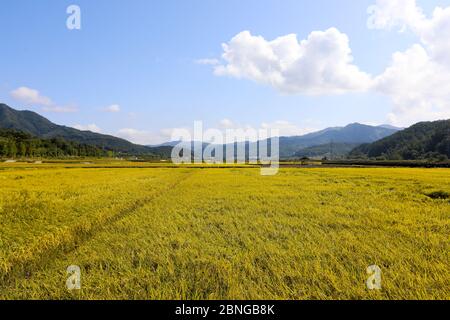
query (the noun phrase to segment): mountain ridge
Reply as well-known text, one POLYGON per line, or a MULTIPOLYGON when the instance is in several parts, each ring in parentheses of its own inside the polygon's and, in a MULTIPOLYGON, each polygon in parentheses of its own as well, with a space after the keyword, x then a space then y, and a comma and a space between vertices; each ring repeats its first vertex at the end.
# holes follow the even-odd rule
MULTIPOLYGON (((108 135, 87 131, 83 131, 73 128, 56 124, 35 112, 26 110, 22 111, 16 110, 4 104, 0 103, 0 128, 16 130, 44 139, 61 138, 65 140, 82 144, 91 145, 121 153, 136 155, 156 155, 163 158, 170 158, 172 147, 178 144, 176 141, 166 142, 159 145, 145 146, 132 143, 124 139, 108 135)), ((392 127, 387 128, 386 125, 377 126, 373 126, 357 123, 352 123, 343 127, 332 127, 300 136, 284 136, 280 137, 280 158, 288 158, 295 157, 302 149, 331 144, 340 144, 355 145, 369 143, 376 141, 391 135, 398 131, 398 128, 392 127)), ((246 142, 246 144, 252 144, 267 143, 268 139, 257 142, 246 142)), ((189 142, 185 142, 184 145, 189 145, 189 142)))
POLYGON ((280 157, 291 157, 296 155, 296 153, 303 149, 311 147, 323 145, 331 143, 350 144, 361 144, 373 142, 393 134, 398 130, 375 126, 371 126, 358 123, 353 123, 343 127, 333 127, 322 130, 301 136, 291 137, 280 137, 280 157))
MULTIPOLYGON (((352 146, 352 148, 347 147, 342 149, 346 151, 350 151, 356 146, 361 144, 373 142, 395 133, 401 129, 394 127, 390 128, 386 128, 382 126, 373 126, 357 123, 352 123, 343 127, 331 127, 321 130, 300 136, 283 136, 279 137, 280 157, 283 158, 296 157, 303 149, 335 143, 335 144, 352 146)), ((184 148, 188 148, 194 141, 169 141, 156 146, 169 146, 174 147, 180 143, 184 148)), ((248 149, 250 144, 254 144, 267 143, 270 139, 266 139, 256 142, 243 141, 236 144, 245 144, 248 149)), ((344 155, 341 151, 338 155, 342 156, 344 155)), ((208 146, 208 143, 203 144, 208 146)))
POLYGON ((42 139, 62 138, 68 141, 95 146, 122 153, 131 154, 153 154, 158 155, 167 154, 169 150, 163 147, 157 148, 150 148, 145 146, 134 144, 124 139, 108 135, 87 131, 83 131, 73 128, 56 124, 47 119, 34 111, 24 110, 16 110, 0 102, 0 128, 20 131, 42 139))
POLYGON ((350 152, 349 157, 356 158, 364 158, 384 160, 424 160, 428 159, 445 160, 450 158, 450 120, 441 120, 430 122, 420 122, 408 128, 398 132, 390 136, 370 144, 364 144, 356 148, 350 152))

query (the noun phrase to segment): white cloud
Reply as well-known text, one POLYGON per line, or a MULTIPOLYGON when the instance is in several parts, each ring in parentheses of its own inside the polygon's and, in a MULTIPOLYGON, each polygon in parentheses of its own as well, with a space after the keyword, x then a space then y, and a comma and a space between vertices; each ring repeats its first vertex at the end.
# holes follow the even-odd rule
POLYGON ((103 111, 106 112, 112 113, 116 113, 120 112, 121 109, 119 105, 118 104, 114 104, 104 108, 103 111))
MULTIPOLYGON (((146 145, 157 145, 162 143, 181 140, 186 141, 190 141, 195 140, 193 127, 182 127, 178 128, 168 128, 155 132, 130 128, 124 128, 119 130, 116 135, 137 144, 146 145)), ((210 129, 214 132, 221 132, 225 138, 227 130, 231 129, 237 131, 246 132, 249 130, 253 130, 257 133, 259 129, 265 129, 270 136, 274 136, 276 132, 276 136, 288 136, 301 135, 316 131, 316 128, 306 128, 297 126, 287 121, 262 122, 259 127, 254 127, 250 125, 244 125, 238 124, 228 119, 224 119, 218 122, 218 128, 203 127, 203 134, 211 133, 210 129)), ((237 140, 239 141, 243 141, 251 137, 243 137, 244 140, 237 140)), ((204 142, 211 142, 205 138, 204 142)))
POLYGON ((337 94, 362 91, 369 91, 383 94, 391 97, 394 107, 388 118, 394 125, 407 126, 417 121, 450 118, 450 50, 450 7, 443 8, 439 7, 435 8, 431 17, 427 16, 414 0, 376 0, 376 4, 368 8, 368 27, 372 29, 397 29, 401 32, 411 32, 417 36, 420 41, 404 52, 397 52, 393 54, 391 63, 382 74, 373 77, 362 71, 354 64, 348 37, 335 28, 331 28, 325 31, 313 31, 306 40, 298 41, 296 34, 285 35, 269 42, 261 36, 253 36, 248 30, 238 34, 223 46, 222 62, 214 66, 214 73, 219 76, 228 76, 236 78, 247 79, 270 86, 283 93, 296 93, 310 95, 337 94))
POLYGON ((117 135, 120 137, 130 141, 134 143, 141 144, 151 144, 151 140, 153 139, 153 135, 150 132, 146 131, 129 128, 123 128, 118 131, 117 135))
POLYGON ((95 124, 91 124, 85 125, 75 124, 77 125, 73 125, 73 128, 83 131, 89 131, 97 133, 100 133, 101 131, 101 129, 95 124))
POLYGON ((219 60, 214 58, 205 58, 203 59, 199 59, 195 60, 195 63, 203 65, 215 65, 219 64, 219 60))
POLYGON ((26 87, 19 87, 11 92, 11 96, 15 99, 29 106, 34 105, 41 106, 43 111, 48 112, 66 113, 71 112, 76 112, 78 108, 71 106, 60 106, 54 103, 50 98, 40 94, 38 90, 26 87))
POLYGON ((394 104, 394 109, 389 115, 389 119, 393 124, 402 126, 411 124, 420 121, 450 118, 450 72, 445 67, 433 60, 422 46, 417 44, 412 47, 405 52, 398 52, 393 55, 393 59, 390 67, 386 69, 384 73, 375 79, 376 86, 376 90, 391 97, 394 104))
POLYGON ((425 21, 423 27, 417 30, 418 35, 421 37, 421 41, 426 45, 431 55, 436 61, 444 64, 448 67, 450 67, 450 6, 446 8, 436 8, 431 19, 425 21))
POLYGON ((428 19, 417 5, 415 0, 378 0, 375 6, 370 7, 369 12, 373 14, 369 19, 369 27, 381 29, 391 29, 397 27, 402 31, 410 30, 417 35, 421 43, 415 44, 404 52, 397 52, 393 54, 391 64, 382 74, 375 78, 374 85, 374 90, 391 97, 394 107, 388 117, 391 122, 396 125, 406 126, 419 121, 450 118, 450 8, 435 8, 432 18, 428 19))
POLYGON ((70 113, 77 112, 78 110, 76 107, 72 106, 64 106, 52 105, 50 106, 46 106, 42 107, 42 110, 45 112, 66 113, 70 113))
POLYGON ((153 132, 144 130, 140 130, 131 128, 124 128, 117 131, 117 136, 130 141, 137 144, 146 145, 155 145, 170 141, 171 139, 173 129, 163 129, 158 132, 153 132))
POLYGON ((226 129, 232 129, 245 131, 251 129, 257 130, 261 129, 268 130, 268 133, 273 135, 274 132, 278 131, 278 136, 297 136, 302 135, 313 132, 319 130, 316 128, 308 127, 304 127, 296 125, 288 121, 283 120, 279 120, 271 122, 264 122, 259 125, 259 127, 254 127, 250 125, 246 125, 238 124, 228 119, 224 119, 219 122, 219 130, 226 131, 226 129))
POLYGON ((377 0, 376 5, 371 6, 368 11, 372 15, 369 19, 368 23, 369 27, 377 29, 386 29, 399 28, 402 32, 409 30, 418 36, 432 58, 442 63, 450 64, 450 7, 445 8, 437 7, 434 10, 431 18, 427 18, 422 9, 417 4, 415 0, 377 0))
POLYGON ((229 43, 222 45, 224 52, 222 57, 226 64, 215 66, 215 75, 249 79, 256 82, 269 85, 284 93, 297 93, 313 95, 324 94, 339 94, 348 92, 363 91, 369 88, 371 81, 370 75, 360 71, 358 67, 354 65, 348 37, 333 27, 325 31, 315 31, 310 34, 307 39, 299 42, 295 34, 285 35, 269 42, 260 36, 254 36, 248 31, 244 31, 235 36, 229 43))
POLYGON ((279 131, 279 136, 299 136, 307 134, 318 130, 315 128, 304 127, 300 127, 287 121, 279 120, 271 123, 262 123, 261 126, 262 129, 277 130, 279 131))
POLYGON ((28 105, 34 105, 49 106, 53 105, 53 103, 51 99, 45 96, 41 95, 39 91, 37 90, 26 87, 19 87, 11 92, 11 96, 15 99, 19 101, 28 105))
POLYGON ((415 0, 377 0, 376 4, 369 7, 367 11, 371 16, 368 20, 368 27, 371 29, 390 29, 398 27, 403 33, 409 27, 414 25, 415 26, 422 23, 425 17, 421 9, 416 4, 415 0))
POLYGON ((234 127, 234 123, 230 120, 228 119, 222 119, 219 123, 220 128, 225 129, 229 129, 234 127))

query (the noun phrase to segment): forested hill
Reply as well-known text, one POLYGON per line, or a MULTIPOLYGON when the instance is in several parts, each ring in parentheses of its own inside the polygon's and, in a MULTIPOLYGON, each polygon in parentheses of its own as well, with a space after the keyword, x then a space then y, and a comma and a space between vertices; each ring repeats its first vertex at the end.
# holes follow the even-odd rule
POLYGON ((95 157, 114 156, 114 152, 110 150, 104 150, 94 146, 67 141, 61 138, 43 139, 34 137, 26 133, 9 129, 0 129, 0 157, 64 157, 68 156, 79 157, 95 157))
POLYGON ((388 128, 384 126, 371 126, 357 123, 353 123, 343 127, 338 127, 330 128, 301 136, 287 137, 280 137, 280 156, 283 158, 297 156, 302 149, 329 144, 357 144, 370 143, 391 135, 398 131, 400 129, 394 127, 388 128))
POLYGON ((404 130, 398 132, 393 135, 370 144, 364 144, 354 149, 349 156, 351 158, 365 158, 389 160, 445 160, 450 158, 450 120, 444 120, 432 122, 422 122, 414 125, 404 130))
POLYGON ((19 111, 11 108, 4 104, 0 104, 0 128, 5 129, 12 129, 17 131, 21 131, 42 139, 61 138, 67 141, 75 142, 80 144, 95 145, 95 146, 132 154, 150 152, 146 147, 132 144, 131 142, 111 136, 96 133, 88 131, 82 131, 72 128, 55 124, 35 112, 29 111, 19 111))
POLYGON ((349 152, 350 152, 355 148, 361 144, 349 143, 329 143, 326 144, 305 148, 299 151, 295 155, 295 157, 302 158, 302 157, 313 158, 318 158, 337 159, 341 158, 345 159, 349 152))
POLYGON ((73 142, 76 144, 96 147, 93 149, 110 150, 120 154, 141 155, 152 155, 166 158, 170 153, 171 148, 166 147, 152 148, 134 144, 126 140, 112 136, 86 131, 82 131, 72 128, 55 124, 35 112, 29 111, 20 111, 13 109, 6 105, 0 103, 0 129, 9 129, 26 133, 30 135, 44 140, 55 139, 59 139, 68 142, 73 142))

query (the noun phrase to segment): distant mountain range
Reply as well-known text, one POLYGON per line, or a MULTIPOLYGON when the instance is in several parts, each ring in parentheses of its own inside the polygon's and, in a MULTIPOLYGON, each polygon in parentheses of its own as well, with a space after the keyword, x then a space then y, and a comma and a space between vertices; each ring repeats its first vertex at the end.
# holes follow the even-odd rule
POLYGON ((140 145, 134 144, 126 140, 112 136, 96 133, 89 131, 82 131, 72 128, 55 124, 37 113, 30 111, 19 111, 11 108, 4 104, 0 104, 0 128, 5 129, 10 129, 23 132, 42 139, 61 138, 65 140, 82 144, 91 145, 121 153, 136 155, 153 155, 166 158, 170 157, 171 147, 166 147, 152 148, 140 145))
MULTIPOLYGON (((319 147, 324 152, 320 152, 318 148, 312 153, 317 157, 326 155, 334 144, 336 148, 337 155, 342 155, 347 153, 357 146, 366 143, 374 142, 390 135, 402 129, 388 125, 372 126, 356 123, 343 127, 337 127, 329 128, 319 131, 301 136, 280 137, 280 157, 286 158, 302 156, 309 151, 307 150, 302 154, 302 150, 314 147, 319 147), (343 152, 344 148, 346 152, 343 152)), ((181 142, 179 141, 170 141, 157 146, 168 146, 173 147, 181 142)), ((183 142, 184 147, 188 148, 193 142, 183 142)), ((250 144, 247 141, 246 146, 250 144)), ((204 143, 204 147, 208 145, 204 143)))
MULTIPOLYGON (((422 122, 404 130, 389 125, 373 126, 356 123, 350 124, 344 127, 334 127, 301 136, 285 137, 279 137, 280 158, 318 157, 338 158, 347 157, 357 159, 385 159, 390 160, 445 159, 450 158, 450 119, 432 122, 422 122)), ((0 129, 11 130, 28 134, 31 137, 21 136, 9 131, 3 131, 3 140, 15 137, 24 143, 19 143, 19 147, 26 148, 25 142, 33 137, 44 139, 38 143, 51 146, 55 143, 48 139, 59 138, 76 144, 63 144, 64 148, 70 150, 84 148, 87 152, 97 154, 113 150, 116 154, 135 155, 142 155, 168 159, 171 155, 172 148, 180 142, 169 142, 156 146, 146 146, 134 144, 126 140, 112 136, 86 131, 82 131, 72 128, 55 124, 37 113, 30 111, 18 111, 4 104, 0 104, 0 129), (82 146, 93 146, 97 149, 87 149, 82 146)), ((244 144, 247 151, 252 144, 268 143, 267 139, 259 142, 243 142, 234 145, 244 144)), ((192 142, 183 142, 187 148, 192 147, 192 142)), ((203 149, 209 144, 204 143, 203 149)))
POLYGON ((381 139, 393 134, 401 129, 400 128, 381 126, 373 126, 355 123, 342 127, 337 127, 329 128, 316 132, 301 136, 287 137, 280 137, 280 157, 292 157, 297 155, 297 153, 303 149, 311 147, 329 144, 351 144, 355 145, 359 144, 370 143, 381 139))
MULTIPOLYGON (((55 124, 37 113, 30 111, 18 111, 4 104, 0 104, 0 128, 20 131, 41 139, 61 138, 67 141, 74 142, 79 144, 95 146, 104 150, 110 150, 120 153, 131 155, 148 155, 166 159, 170 157, 173 146, 180 142, 169 142, 156 146, 146 146, 134 144, 126 140, 112 136, 86 131, 82 131, 72 128, 55 124)), ((389 125, 373 126, 355 123, 342 127, 334 127, 301 136, 280 137, 280 158, 305 157, 344 157, 354 148, 364 144, 364 146, 352 152, 353 155, 359 152, 360 157, 366 152, 369 157, 373 156, 376 152, 369 148, 368 144, 378 141, 397 133, 401 129, 389 125)), ((246 150, 251 144, 268 143, 266 140, 257 142, 245 142, 246 150)), ((184 142, 185 146, 190 147, 192 142, 184 142)), ((204 142, 203 149, 208 145, 204 142)))
POLYGON ((366 158, 386 160, 444 160, 450 158, 450 120, 444 120, 432 122, 421 122, 385 138, 370 144, 365 144, 358 147, 351 152, 349 157, 354 158, 366 158))
MULTIPOLYGON (((393 134, 401 129, 389 125, 373 126, 365 125, 357 123, 353 123, 343 127, 334 127, 301 136, 281 137, 279 139, 280 158, 285 158, 309 156, 313 157, 332 156, 344 156, 357 146, 366 143, 370 143, 378 140, 393 134), (336 150, 332 150, 334 145, 336 150)), ((179 141, 173 141, 164 143, 158 146, 174 146, 180 143, 179 141)), ((262 142, 268 143, 266 139, 265 141, 245 143, 246 149, 252 144, 259 144, 262 142)), ((183 142, 183 147, 187 148, 192 147, 192 142, 183 142)), ((204 149, 208 144, 203 145, 204 149)))

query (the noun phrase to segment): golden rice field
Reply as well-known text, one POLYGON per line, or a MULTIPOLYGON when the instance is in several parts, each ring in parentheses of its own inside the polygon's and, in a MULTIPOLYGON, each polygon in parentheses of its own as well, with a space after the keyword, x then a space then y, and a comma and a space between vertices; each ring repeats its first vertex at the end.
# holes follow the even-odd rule
POLYGON ((440 191, 450 193, 450 169, 365 168, 282 168, 277 176, 260 176, 260 169, 240 167, 218 168, 172 168, 162 165, 125 167, 54 164, 35 165, 0 164, 0 299, 450 299, 449 247, 450 225, 450 200, 428 197, 431 192, 440 191), (365 283, 368 265, 378 265, 382 271, 382 290, 368 290, 365 283), (72 264, 81 268, 81 290, 66 289, 67 269, 72 264))

